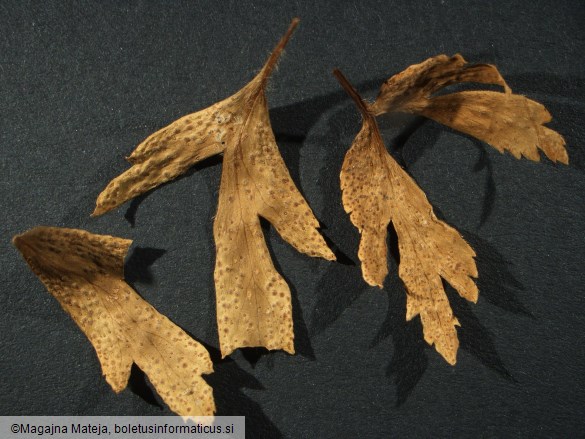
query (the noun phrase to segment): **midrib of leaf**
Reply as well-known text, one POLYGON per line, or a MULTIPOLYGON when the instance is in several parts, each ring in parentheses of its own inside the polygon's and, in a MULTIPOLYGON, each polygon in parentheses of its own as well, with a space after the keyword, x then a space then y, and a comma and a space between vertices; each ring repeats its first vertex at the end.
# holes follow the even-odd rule
MULTIPOLYGON (((398 219, 402 225, 405 220, 401 210, 397 208, 396 204, 397 196, 394 185, 394 181, 390 177, 396 172, 391 167, 398 167, 398 164, 392 162, 393 159, 385 148, 385 145, 381 137, 377 122, 374 116, 369 111, 363 115, 368 118, 368 123, 372 124, 372 136, 375 136, 374 144, 381 164, 386 171, 387 180, 392 191, 392 198, 389 204, 391 211, 390 223, 392 223, 392 227, 397 228, 393 225, 398 219)), ((403 227, 402 230, 408 237, 409 244, 413 251, 419 264, 426 267, 422 262, 423 260, 420 256, 420 252, 416 245, 408 227, 403 227)), ((423 272, 425 278, 429 284, 432 283, 426 268, 423 272)), ((408 293, 416 297, 420 297, 409 290, 408 293)), ((434 297, 431 297, 432 302, 435 303, 434 297)), ((390 225, 389 223, 386 227, 390 225)))
MULTIPOLYGON (((148 342, 148 348, 153 349, 158 355, 158 359, 162 365, 158 369, 164 369, 166 373, 174 377, 177 382, 181 382, 182 378, 176 370, 176 366, 168 362, 166 356, 159 349, 155 340, 157 338, 168 344, 169 340, 161 335, 146 329, 133 317, 127 312, 125 308, 119 301, 119 296, 114 296, 112 301, 108 304, 103 297, 113 297, 110 293, 100 285, 90 281, 87 281, 97 289, 102 291, 105 294, 96 294, 100 302, 114 324, 123 334, 132 348, 131 356, 132 362, 137 363, 141 357, 142 361, 155 363, 153 356, 148 356, 142 351, 147 347, 142 344, 146 339, 148 342), (127 320, 115 318, 116 310, 127 316, 127 320), (138 329, 142 334, 146 334, 146 337, 133 337, 135 329, 138 329), (114 312, 109 306, 115 307, 114 312)), ((143 301, 145 306, 153 309, 156 313, 157 311, 149 304, 134 290, 129 286, 125 286, 126 293, 130 294, 135 294, 143 301)), ((107 276, 104 278, 110 281, 124 281, 121 279, 117 279, 107 276)), ((121 346, 118 342, 118 349, 123 351, 124 347, 123 342, 121 346)), ((201 403, 197 402, 198 407, 202 407, 201 403)), ((163 314, 159 318, 164 318, 163 314)))
MULTIPOLYGON (((269 206, 274 209, 270 203, 266 202, 259 187, 247 167, 244 157, 243 142, 242 140, 245 133, 251 131, 250 126, 251 116, 257 105, 265 105, 265 102, 258 103, 259 100, 265 101, 264 94, 267 80, 281 55, 283 50, 295 29, 299 21, 296 17, 291 23, 286 33, 273 51, 259 75, 259 81, 250 94, 250 99, 251 105, 246 106, 247 111, 245 115, 244 123, 240 126, 237 140, 234 147, 234 156, 239 156, 241 165, 240 169, 244 169, 247 175, 243 177, 248 179, 256 189, 254 193, 254 198, 258 197, 262 200, 263 204, 269 206)), ((250 211, 243 208, 241 187, 238 183, 242 177, 233 163, 224 163, 224 167, 230 167, 233 174, 240 213, 239 218, 240 225, 243 229, 246 246, 246 251, 249 261, 254 259, 251 255, 258 253, 256 247, 251 248, 249 237, 251 227, 260 227, 259 222, 260 213, 256 211, 251 215, 255 218, 248 218, 249 214, 243 215, 250 211), (254 224, 248 224, 245 220, 251 220, 255 222, 254 224)), ((258 295, 256 292, 250 294, 253 298, 256 317, 254 324, 256 334, 259 339, 261 332, 260 324, 261 320, 258 312, 258 295)), ((262 290, 262 286, 258 282, 256 274, 253 268, 250 273, 250 277, 243 289, 251 292, 250 284, 253 283, 255 287, 253 291, 262 290)), ((241 321, 242 316, 241 313, 238 318, 238 326, 241 321)), ((220 182, 220 192, 223 190, 220 182)))

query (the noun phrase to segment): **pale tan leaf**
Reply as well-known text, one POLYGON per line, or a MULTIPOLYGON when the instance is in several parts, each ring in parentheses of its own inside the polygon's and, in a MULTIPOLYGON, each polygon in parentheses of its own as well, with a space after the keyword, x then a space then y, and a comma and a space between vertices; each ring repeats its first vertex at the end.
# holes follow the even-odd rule
POLYGON ((245 101, 242 91, 204 110, 185 116, 156 132, 143 141, 127 159, 134 165, 119 176, 113 179, 99 195, 92 216, 98 216, 115 208, 127 201, 183 174, 191 167, 200 161, 223 152, 227 144, 237 141, 243 119, 242 106, 245 101))
POLYGON ((461 296, 473 302, 477 301, 478 291, 473 278, 477 277, 477 270, 474 259, 475 253, 454 228, 436 218, 432 208, 424 193, 413 180, 388 153, 381 138, 374 115, 370 113, 366 105, 340 72, 336 71, 336 75, 362 112, 363 125, 346 155, 340 176, 344 208, 361 234, 358 256, 362 264, 363 277, 371 285, 382 287, 387 273, 387 229, 390 221, 397 232, 400 257, 399 274, 406 288, 407 294, 406 318, 409 320, 420 314, 425 338, 451 364, 455 364, 459 344, 455 327, 458 323, 451 310, 441 279, 445 279, 456 289, 461 296))
POLYGON ((519 95, 485 91, 466 91, 436 97, 430 100, 429 104, 419 111, 420 114, 455 129, 477 138, 493 146, 501 152, 508 151, 516 158, 525 157, 534 161, 540 161, 538 149, 542 150, 551 161, 568 164, 568 157, 563 137, 558 133, 542 125, 551 120, 551 116, 544 106, 523 96, 519 95))
POLYGON ((270 125, 265 99, 261 94, 248 119, 255 126, 245 127, 248 133, 237 148, 229 148, 225 152, 218 210, 214 225, 214 233, 217 250, 215 273, 218 327, 222 356, 229 355, 235 348, 249 346, 263 346, 269 349, 282 349, 294 354, 291 301, 289 287, 273 266, 260 226, 259 215, 272 223, 283 238, 300 251, 310 255, 333 259, 333 255, 316 229, 319 225, 306 202, 296 188, 279 154, 270 125))
POLYGON ((387 80, 382 86, 375 102, 369 106, 370 111, 377 115, 389 112, 405 112, 421 115, 432 119, 477 138, 493 146, 501 152, 508 151, 516 158, 525 157, 534 161, 540 161, 539 148, 553 162, 569 163, 563 136, 543 125, 552 119, 544 106, 521 95, 513 94, 495 67, 491 65, 468 65, 460 55, 449 57, 440 55, 408 68, 387 80), (436 96, 432 95, 445 87, 460 82, 472 82, 498 85, 504 87, 504 92, 486 91, 468 91, 436 96))
POLYGON ((123 279, 124 258, 132 241, 111 236, 97 235, 81 230, 46 227, 38 227, 16 237, 12 240, 31 268, 89 339, 96 351, 106 380, 116 393, 126 388, 132 364, 136 363, 146 374, 157 391, 171 410, 182 416, 213 416, 215 407, 211 388, 200 375, 213 373, 213 367, 207 350, 138 295, 123 279))
POLYGON ((426 105, 427 101, 434 93, 447 86, 458 83, 470 82, 501 85, 507 93, 511 91, 495 66, 486 64, 468 65, 461 55, 457 54, 452 57, 441 55, 430 58, 418 64, 413 65, 393 76, 384 82, 374 103, 370 105, 370 111, 377 115, 395 111, 414 111, 426 105))
POLYGON ((209 108, 180 119, 146 139, 129 158, 134 165, 126 172, 112 181, 98 198, 95 215, 102 214, 127 200, 183 173, 198 160, 220 152, 224 154, 218 209, 214 224, 214 234, 217 250, 215 273, 218 329, 222 356, 226 356, 238 347, 260 346, 294 352, 290 290, 285 281, 275 269, 266 246, 260 225, 260 217, 267 219, 284 239, 301 252, 331 260, 336 259, 318 231, 319 223, 292 180, 277 147, 270 123, 265 93, 267 80, 298 22, 296 18, 261 70, 251 82, 233 96, 209 108))

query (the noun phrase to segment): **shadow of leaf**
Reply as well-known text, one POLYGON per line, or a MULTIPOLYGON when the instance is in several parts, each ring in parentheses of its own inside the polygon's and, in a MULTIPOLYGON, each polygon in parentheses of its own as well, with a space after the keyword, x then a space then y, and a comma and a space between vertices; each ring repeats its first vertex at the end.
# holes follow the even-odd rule
MULTIPOLYGON (((327 148, 327 164, 320 178, 321 187, 327 191, 323 222, 332 225, 329 234, 338 238, 336 247, 344 254, 356 254, 358 237, 341 206, 338 176, 344 154, 359 128, 359 121, 350 105, 339 105, 347 99, 342 91, 271 110, 272 124, 281 144, 281 152, 295 182, 299 185, 299 146, 305 140, 304 136, 330 109, 341 107, 330 115, 328 129, 316 138, 327 148)), ((419 321, 405 322, 403 316, 404 304, 404 294, 400 303, 395 303, 401 289, 393 283, 388 315, 376 339, 392 334, 395 347, 394 356, 388 368, 388 376, 395 376, 398 392, 397 404, 403 404, 428 366, 419 321)), ((312 313, 307 337, 321 332, 341 315, 365 289, 358 266, 331 264, 319 283, 319 295, 312 313)), ((503 309, 520 314, 531 315, 513 293, 523 288, 507 269, 507 264, 495 250, 484 242, 474 241, 473 237, 466 237, 478 253, 479 285, 482 294, 488 301, 503 309)), ((508 379, 512 379, 499 358, 490 334, 476 319, 466 302, 457 297, 452 297, 453 306, 464 328, 460 332, 461 346, 477 357, 486 365, 508 379)), ((385 130, 403 125, 404 129, 388 143, 393 155, 405 166, 412 165, 426 149, 433 147, 438 129, 426 131, 432 139, 410 148, 409 141, 414 132, 426 129, 424 121, 399 119, 384 123, 385 130)), ((483 151, 475 171, 486 169, 486 188, 481 220, 483 225, 491 213, 495 198, 495 185, 488 156, 483 151)), ((537 80, 559 96, 567 96, 564 80, 535 74, 507 78, 510 83, 519 82, 523 91, 532 89, 531 81, 537 80)), ((361 91, 374 90, 387 78, 379 78, 357 85, 361 91)), ((552 103, 567 112, 565 104, 560 100, 552 103)), ((129 217, 135 218, 136 210, 141 201, 137 201, 129 217)), ((580 167, 579 155, 573 162, 580 167)), ((295 328, 299 320, 296 316, 295 328)), ((297 303, 292 307, 299 309, 297 303)))
MULTIPOLYGON (((373 342, 373 346, 392 334, 395 352, 387 371, 388 376, 394 376, 397 387, 397 405, 404 403, 426 370, 428 361, 424 350, 429 348, 424 341, 419 318, 405 322, 405 290, 395 274, 387 279, 393 284, 389 298, 389 308, 387 317, 373 342)), ((334 236, 351 236, 351 227, 338 217, 345 214, 339 206, 341 195, 338 189, 338 174, 341 167, 341 159, 355 134, 359 129, 344 108, 340 108, 330 119, 329 128, 326 133, 321 133, 319 139, 324 145, 334 145, 328 150, 328 161, 333 164, 324 169, 320 182, 329 195, 323 220, 332 226, 334 236), (341 151, 339 145, 346 145, 341 151)), ((530 316, 531 314, 519 300, 516 293, 524 289, 507 268, 508 264, 491 245, 477 237, 468 234, 467 238, 478 254, 477 263, 480 274, 478 285, 482 295, 491 303, 507 311, 530 316)), ((319 294, 310 320, 310 334, 314 335, 322 331, 339 317, 363 291, 364 287, 358 267, 353 270, 336 264, 328 268, 319 285, 319 294)), ((492 335, 479 322, 464 299, 452 297, 453 308, 463 327, 459 332, 461 347, 476 357, 485 365, 507 380, 515 381, 504 365, 495 347, 492 335)), ((408 149, 407 144, 413 134, 424 126, 424 121, 410 118, 386 122, 381 126, 385 130, 392 128, 392 124, 404 124, 404 130, 390 142, 392 155, 405 166, 414 164, 426 148, 432 148, 442 127, 438 125, 427 131, 426 142, 408 149)), ((481 224, 485 223, 493 211, 496 193, 492 166, 483 143, 473 139, 473 144, 482 149, 475 171, 485 170, 487 174, 481 224)), ((324 97, 322 102, 312 101, 314 105, 329 103, 329 107, 321 108, 320 113, 324 114, 337 103, 337 99, 324 97)), ((356 247, 355 241, 346 243, 338 242, 339 248, 356 247)), ((398 258, 397 252, 391 249, 396 265, 398 258)), ((454 296, 449 286, 449 295, 454 296)))
POLYGON ((165 254, 166 250, 162 249, 145 247, 135 247, 125 263, 125 281, 132 286, 136 283, 140 283, 149 285, 153 283, 154 278, 150 268, 154 262, 165 254))
MULTIPOLYGON (((134 283, 151 284, 154 279, 149 267, 158 259, 166 253, 166 250, 154 248, 150 248, 134 247, 131 254, 125 261, 124 272, 125 281, 135 290, 134 283)), ((133 363, 128 384, 129 389, 136 395, 142 399, 150 405, 156 406, 162 408, 163 406, 150 385, 146 376, 142 370, 135 364, 133 363)))
POLYGON ((460 343, 460 347, 476 357, 482 364, 496 372, 502 377, 509 381, 516 382, 505 366, 498 353, 494 343, 493 336, 479 321, 472 311, 469 303, 458 295, 456 291, 449 285, 444 282, 445 290, 454 313, 461 325, 458 329, 458 336, 460 343))
POLYGON ((246 438, 283 438, 282 434, 264 413, 260 405, 247 396, 241 389, 265 390, 263 385, 254 377, 239 367, 235 361, 230 358, 222 359, 218 350, 206 345, 214 364, 214 374, 205 375, 204 379, 212 386, 217 410, 217 416, 245 416, 246 428, 246 438))
POLYGON ((164 406, 163 406, 153 390, 144 372, 134 363, 133 363, 128 383, 128 387, 131 391, 133 393, 150 405, 157 407, 162 411, 164 406))
MULTIPOLYGON (((309 333, 303 314, 298 297, 298 293, 296 288, 283 273, 281 265, 276 257, 271 243, 269 237, 269 233, 270 223, 261 217, 261 224, 265 237, 266 243, 270 256, 275 268, 283 277, 289 287, 291 296, 292 315, 294 331, 294 345, 296 353, 308 359, 313 360, 315 359, 314 351, 310 340, 309 333)), ((255 350, 246 349, 242 352, 245 357, 253 367, 260 357, 272 352, 262 348, 254 348, 255 350)), ((269 368, 273 359, 270 359, 269 368)))
POLYGON ((474 172, 478 173, 483 170, 486 170, 486 175, 484 195, 482 206, 482 210, 480 218, 480 227, 483 226, 492 214, 495 203, 497 191, 493 174, 493 167, 486 150, 486 146, 475 139, 472 139, 474 146, 476 146, 479 152, 479 158, 473 170, 474 172))
POLYGON ((387 314, 385 319, 369 347, 374 347, 389 336, 392 337, 394 352, 386 371, 387 377, 393 379, 396 386, 396 406, 402 405, 408 398, 426 370, 428 363, 428 358, 425 351, 428 347, 423 337, 422 326, 418 317, 410 321, 406 321, 406 290, 398 275, 398 268, 400 259, 397 234, 391 223, 388 229, 389 273, 385 281, 384 290, 388 296, 388 305, 387 314))
POLYGON ((258 361, 262 358, 266 358, 266 364, 265 364, 268 369, 272 369, 274 364, 272 355, 274 352, 267 349, 263 347, 247 347, 243 348, 238 348, 244 358, 249 363, 252 368, 255 368, 258 361))
POLYGON ((487 241, 474 234, 461 230, 459 231, 476 252, 476 264, 478 268, 479 276, 477 282, 478 288, 480 292, 480 296, 499 308, 512 313, 519 314, 529 317, 533 317, 532 313, 524 306, 518 297, 518 295, 523 293, 524 289, 523 285, 515 278, 510 268, 510 263, 498 252, 496 248, 487 241))
POLYGON ((310 337, 317 335, 338 319, 345 310, 364 292, 367 287, 362 280, 358 267, 349 268, 341 264, 334 264, 329 267, 319 283, 318 289, 319 293, 310 317, 309 332, 310 337))
POLYGON ((172 180, 162 184, 132 199, 129 206, 124 214, 124 218, 127 220, 131 227, 135 226, 137 211, 141 204, 155 191, 160 188, 189 177, 197 172, 217 165, 222 162, 222 157, 218 155, 207 158, 192 167, 186 172, 178 177, 172 180))
POLYGON ((398 277, 397 272, 393 271, 389 275, 384 289, 388 296, 388 308, 386 317, 369 347, 374 347, 391 335, 394 352, 386 370, 387 377, 393 380, 396 386, 396 406, 402 405, 408 398, 426 370, 428 363, 426 351, 429 347, 424 340, 419 317, 407 322, 405 318, 406 312, 406 292, 402 283, 398 277))

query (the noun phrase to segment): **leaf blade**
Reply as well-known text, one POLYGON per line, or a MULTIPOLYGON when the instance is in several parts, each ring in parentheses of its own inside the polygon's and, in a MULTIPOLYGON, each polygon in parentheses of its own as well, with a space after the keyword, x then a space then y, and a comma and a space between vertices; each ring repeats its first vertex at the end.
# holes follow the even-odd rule
POLYGON ((465 91, 433 98, 419 113, 424 116, 457 130, 472 136, 492 146, 502 153, 507 150, 517 159, 523 157, 533 161, 540 161, 539 149, 552 161, 568 164, 568 157, 563 136, 543 125, 551 120, 550 114, 543 105, 520 95, 483 91, 465 91))
POLYGON ((544 106, 521 95, 513 94, 503 78, 495 66, 486 64, 469 65, 459 54, 449 58, 445 55, 438 55, 410 67, 388 79, 381 87, 375 102, 369 106, 369 110, 376 115, 393 112, 405 112, 424 116, 484 141, 501 152, 508 151, 516 158, 524 157, 536 162, 540 160, 539 149, 552 161, 567 164, 569 160, 562 135, 543 125, 551 121, 551 116, 544 106), (504 92, 484 91, 465 91, 436 96, 435 93, 447 86, 463 82, 471 82, 498 85, 504 88, 504 92))
POLYGON ((242 90, 218 103, 197 112, 184 116, 146 138, 132 153, 127 159, 133 164, 128 170, 112 180, 98 196, 95 209, 91 216, 99 216, 119 206, 125 202, 181 175, 198 162, 215 155, 222 153, 238 134, 241 121, 241 108, 242 90))
POLYGON ((265 217, 276 229, 280 236, 301 252, 331 260, 335 258, 316 228, 320 226, 310 208, 294 184, 279 152, 270 123, 265 95, 263 88, 254 101, 244 122, 241 141, 235 146, 226 149, 224 156, 218 210, 214 223, 214 235, 217 251, 214 275, 216 286, 217 320, 222 356, 229 355, 235 348, 260 346, 270 349, 281 349, 294 354, 292 314, 290 289, 272 263, 260 225, 259 216, 265 217))
MULTIPOLYGON (((455 327, 460 324, 453 314, 443 287, 441 277, 449 282, 463 298, 476 302, 478 293, 477 287, 473 279, 477 277, 477 270, 474 259, 475 253, 455 229, 437 218, 426 196, 411 177, 402 169, 386 150, 373 114, 367 109, 361 108, 363 123, 360 131, 346 154, 340 176, 343 206, 361 235, 358 256, 362 264, 362 273, 365 280, 371 285, 382 287, 387 273, 387 226, 391 222, 397 234, 400 258, 399 275, 406 288, 407 296, 406 320, 410 320, 420 314, 425 339, 450 364, 455 364, 459 344, 455 327)), ((346 90, 351 86, 340 72, 336 76, 344 79, 340 81, 346 90)), ((359 103, 361 99, 354 89, 352 98, 359 103)))
POLYGON ((294 19, 257 75, 233 96, 207 109, 182 118, 149 137, 129 158, 133 165, 130 170, 113 180, 99 197, 95 215, 99 215, 133 197, 181 174, 203 155, 173 141, 168 134, 196 137, 193 129, 182 131, 184 125, 181 121, 202 114, 213 120, 203 131, 212 134, 218 130, 213 114, 220 112, 223 116, 223 128, 226 132, 220 147, 213 143, 204 150, 210 154, 222 151, 224 155, 217 213, 214 222, 214 235, 217 251, 214 278, 216 286, 217 319, 222 355, 227 355, 238 347, 262 346, 294 353, 290 289, 272 263, 259 222, 259 217, 264 217, 274 226, 282 238, 300 252, 330 260, 335 257, 318 231, 319 224, 308 204, 295 185, 281 156, 271 127, 265 93, 267 81, 300 20, 294 19), (122 190, 120 183, 130 181, 137 187, 124 183, 122 190), (175 162, 164 161, 171 154, 175 162))
POLYGON ((31 268, 92 343, 102 367, 103 376, 117 394, 126 387, 132 363, 136 363, 147 375, 158 392, 172 411, 184 416, 212 416, 215 410, 211 389, 200 375, 213 372, 213 367, 207 350, 164 316, 159 313, 123 281, 123 259, 132 241, 109 236, 95 235, 82 230, 47 227, 38 227, 15 237, 13 241, 31 268))

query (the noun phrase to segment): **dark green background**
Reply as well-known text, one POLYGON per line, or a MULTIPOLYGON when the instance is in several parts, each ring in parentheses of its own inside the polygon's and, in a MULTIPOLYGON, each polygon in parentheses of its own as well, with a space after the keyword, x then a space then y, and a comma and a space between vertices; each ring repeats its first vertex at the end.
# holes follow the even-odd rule
POLYGON ((13 235, 38 225, 70 227, 135 239, 126 270, 128 279, 145 299, 212 349, 217 372, 208 379, 213 386, 219 415, 246 415, 249 437, 331 438, 446 437, 573 437, 585 431, 584 275, 585 245, 585 117, 585 6, 582 1, 523 1, 510 3, 477 1, 243 2, 180 1, 33 2, 0 0, 0 189, 2 198, 0 362, 0 414, 167 415, 169 411, 156 405, 139 373, 133 373, 131 389, 115 395, 101 377, 100 367, 90 343, 28 268, 9 240, 13 235), (471 62, 495 63, 514 91, 544 103, 555 117, 550 126, 566 136, 571 165, 565 166, 516 160, 486 145, 433 123, 399 119, 382 121, 386 143, 422 187, 441 216, 463 233, 478 252, 480 299, 475 306, 449 295, 461 325, 458 365, 451 367, 423 342, 418 319, 404 323, 405 301, 393 258, 384 291, 366 286, 356 263, 358 235, 341 206, 338 175, 344 155, 361 122, 358 114, 331 74, 336 66, 370 99, 385 78, 432 55, 458 52, 471 62), (268 87, 271 117, 281 151, 294 179, 323 224, 325 234, 345 256, 340 265, 299 255, 270 228, 265 232, 277 266, 292 288, 298 355, 247 350, 219 362, 214 303, 212 226, 222 164, 212 160, 180 180, 163 186, 146 197, 97 219, 90 219, 96 197, 109 180, 127 168, 124 158, 149 134, 185 114, 207 106, 237 91, 254 76, 294 16, 302 21, 268 87))

